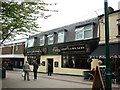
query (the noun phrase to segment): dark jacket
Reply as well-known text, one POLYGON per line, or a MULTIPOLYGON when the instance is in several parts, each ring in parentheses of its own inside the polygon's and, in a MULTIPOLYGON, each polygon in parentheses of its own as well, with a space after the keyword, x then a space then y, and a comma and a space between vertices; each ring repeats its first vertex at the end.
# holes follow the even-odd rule
POLYGON ((52 72, 52 65, 50 64, 48 64, 48 72, 52 72))
POLYGON ((37 71, 38 69, 38 64, 37 63, 33 63, 33 71, 37 71))

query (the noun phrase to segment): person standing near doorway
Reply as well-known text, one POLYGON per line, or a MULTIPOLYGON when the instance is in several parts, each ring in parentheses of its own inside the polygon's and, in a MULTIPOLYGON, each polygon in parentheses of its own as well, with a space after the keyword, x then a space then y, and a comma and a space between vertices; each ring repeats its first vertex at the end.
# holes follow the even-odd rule
POLYGON ((51 76, 52 72, 52 66, 49 62, 48 64, 48 76, 51 76))
POLYGON ((33 68, 34 76, 34 80, 37 79, 37 75, 38 65, 36 61, 34 61, 33 64, 33 68))
POLYGON ((27 76, 27 80, 30 81, 29 76, 30 67, 29 66, 28 61, 26 61, 26 62, 23 66, 23 70, 25 74, 24 76, 24 80, 26 80, 26 76, 27 76))

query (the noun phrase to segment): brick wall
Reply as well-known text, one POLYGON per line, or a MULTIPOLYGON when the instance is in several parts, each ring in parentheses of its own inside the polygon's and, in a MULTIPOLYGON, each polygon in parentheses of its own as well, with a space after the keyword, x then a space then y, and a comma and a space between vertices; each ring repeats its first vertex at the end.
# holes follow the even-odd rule
POLYGON ((12 46, 10 47, 3 47, 2 50, 2 54, 12 54, 12 46))

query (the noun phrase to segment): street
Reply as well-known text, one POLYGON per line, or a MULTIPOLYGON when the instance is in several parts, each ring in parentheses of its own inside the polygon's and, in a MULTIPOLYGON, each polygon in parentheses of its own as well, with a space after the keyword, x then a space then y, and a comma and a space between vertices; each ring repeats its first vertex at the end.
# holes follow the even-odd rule
MULTIPOLYGON (((5 79, 2 80, 2 88, 62 88, 60 89, 68 88, 72 88, 76 89, 74 88, 78 89, 76 88, 87 89, 91 89, 92 87, 92 82, 88 81, 86 81, 82 78, 84 77, 77 76, 73 76, 61 75, 54 75, 54 74, 51 76, 47 76, 47 74, 39 73, 38 74, 38 79, 36 80, 33 79, 33 72, 30 72, 30 81, 24 81, 22 76, 21 75, 22 71, 7 71, 7 75, 5 79)), ((118 89, 118 86, 114 86, 114 88, 118 89)))

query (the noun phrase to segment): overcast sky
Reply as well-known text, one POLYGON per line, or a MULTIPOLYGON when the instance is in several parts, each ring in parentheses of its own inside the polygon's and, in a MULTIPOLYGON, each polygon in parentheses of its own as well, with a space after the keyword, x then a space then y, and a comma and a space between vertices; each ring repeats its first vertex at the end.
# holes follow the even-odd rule
MULTIPOLYGON (((100 13, 105 11, 103 11, 104 9, 104 0, 45 0, 43 1, 50 2, 57 3, 57 5, 53 7, 54 6, 50 7, 56 9, 60 12, 54 13, 49 13, 53 15, 52 16, 46 20, 42 19, 39 19, 38 21, 39 25, 43 28, 39 29, 42 31, 51 30, 51 29, 60 27, 66 25, 84 20, 88 18, 91 18, 97 16, 97 14, 102 14, 100 13)), ((114 10, 118 10, 118 3, 120 0, 108 0, 108 6, 114 7, 113 8, 114 10)))

